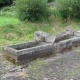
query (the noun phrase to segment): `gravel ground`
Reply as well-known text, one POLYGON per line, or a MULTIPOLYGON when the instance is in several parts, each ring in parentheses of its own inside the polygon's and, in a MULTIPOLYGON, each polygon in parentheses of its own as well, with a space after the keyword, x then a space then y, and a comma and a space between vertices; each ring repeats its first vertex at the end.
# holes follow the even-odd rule
POLYGON ((1 51, 0 54, 0 80, 80 80, 80 51, 77 52, 73 51, 68 51, 70 52, 66 52, 62 54, 60 53, 59 53, 54 56, 53 54, 51 57, 47 58, 45 58, 45 60, 47 64, 43 65, 42 63, 42 65, 38 65, 37 68, 38 69, 33 69, 33 67, 29 64, 27 69, 27 67, 23 67, 15 65, 10 62, 9 62, 3 58, 2 53, 1 51))

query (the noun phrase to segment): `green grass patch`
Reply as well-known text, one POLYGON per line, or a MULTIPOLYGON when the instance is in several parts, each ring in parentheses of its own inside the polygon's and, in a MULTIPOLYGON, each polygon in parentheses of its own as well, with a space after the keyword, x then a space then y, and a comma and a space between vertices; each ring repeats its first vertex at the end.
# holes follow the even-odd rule
POLYGON ((7 25, 8 24, 16 24, 20 22, 17 18, 9 17, 4 16, 0 16, 0 27, 3 26, 7 25))
POLYGON ((39 66, 43 65, 47 65, 47 64, 46 60, 45 60, 41 58, 37 58, 37 59, 32 61, 31 64, 32 65, 28 67, 28 70, 33 69, 34 70, 38 70, 39 68, 39 66))
POLYGON ((4 16, 0 16, 0 47, 1 45, 0 49, 0 51, 2 46, 11 44, 23 42, 34 39, 34 32, 40 30, 44 31, 51 34, 55 34, 56 33, 65 31, 65 26, 70 26, 75 29, 78 30, 80 30, 80 22, 79 21, 77 22, 78 21, 73 21, 69 20, 68 22, 61 21, 60 19, 56 18, 53 16, 52 15, 49 19, 42 22, 38 22, 34 23, 25 21, 26 22, 21 22, 16 18, 4 16))

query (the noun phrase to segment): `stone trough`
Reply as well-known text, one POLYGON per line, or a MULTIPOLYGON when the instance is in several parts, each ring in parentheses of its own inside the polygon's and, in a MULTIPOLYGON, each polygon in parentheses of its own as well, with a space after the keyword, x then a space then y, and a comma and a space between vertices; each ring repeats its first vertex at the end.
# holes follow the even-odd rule
POLYGON ((29 42, 25 42, 23 43, 17 44, 6 46, 3 47, 4 54, 11 57, 12 58, 16 60, 16 62, 26 60, 24 59, 29 59, 34 58, 41 57, 53 52, 53 44, 44 42, 32 41, 27 41, 29 42))
POLYGON ((70 47, 79 46, 80 44, 80 32, 73 29, 69 27, 66 27, 65 31, 54 35, 51 35, 45 32, 41 31, 37 31, 34 33, 35 39, 35 40, 22 43, 15 44, 6 46, 3 47, 4 54, 8 56, 9 56, 17 61, 17 62, 31 59, 45 56, 46 55, 53 53, 53 54, 64 51, 70 49, 72 48, 70 47))
POLYGON ((57 43, 55 43, 56 45, 56 49, 55 47, 56 50, 54 51, 59 52, 64 52, 65 50, 69 50, 73 47, 76 47, 80 45, 80 37, 77 37, 73 38, 61 41, 57 43))

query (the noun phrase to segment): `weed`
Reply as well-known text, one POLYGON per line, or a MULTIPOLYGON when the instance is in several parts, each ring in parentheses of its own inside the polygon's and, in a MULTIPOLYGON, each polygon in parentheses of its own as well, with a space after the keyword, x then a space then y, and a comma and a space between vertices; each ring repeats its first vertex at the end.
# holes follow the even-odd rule
POLYGON ((4 70, 0 70, 1 75, 2 74, 5 74, 7 72, 4 70))
POLYGON ((38 70, 39 68, 39 66, 44 65, 48 64, 47 63, 44 59, 38 58, 37 59, 32 61, 31 63, 31 67, 28 67, 28 69, 32 69, 31 68, 35 70, 38 70))
POLYGON ((7 25, 8 24, 16 24, 20 22, 17 18, 8 17, 4 16, 0 16, 0 27, 3 26, 7 25))
POLYGON ((21 42, 30 40, 34 38, 34 32, 38 30, 41 30, 47 32, 51 34, 54 34, 59 32, 63 32, 66 25, 67 26, 68 25, 77 30, 80 30, 80 22, 78 21, 73 20, 75 21, 70 20, 66 22, 68 23, 66 23, 60 19, 52 15, 52 16, 48 18, 49 19, 42 22, 32 23, 33 22, 28 22, 24 21, 26 22, 20 22, 17 18, 2 16, 0 16, 0 50, 1 48, 1 47, 5 45, 17 43, 18 41, 18 43, 21 42))

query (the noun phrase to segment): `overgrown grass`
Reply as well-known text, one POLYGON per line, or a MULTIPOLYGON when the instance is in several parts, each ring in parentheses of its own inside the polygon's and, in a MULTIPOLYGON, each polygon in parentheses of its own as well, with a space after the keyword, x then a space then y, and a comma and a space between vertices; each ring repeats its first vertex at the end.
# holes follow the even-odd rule
POLYGON ((7 45, 7 44, 11 44, 15 43, 29 40, 34 38, 34 36, 33 35, 36 30, 40 30, 45 31, 49 33, 55 33, 59 31, 60 29, 61 31, 61 27, 59 27, 56 25, 63 26, 58 23, 59 22, 55 23, 49 22, 47 21, 35 23, 29 22, 21 22, 16 18, 8 17, 4 16, 0 16, 0 46, 7 45))
POLYGON ((2 26, 6 26, 8 24, 16 24, 20 22, 17 18, 9 17, 4 16, 0 16, 0 28, 2 26))
POLYGON ((60 20, 62 19, 57 18, 54 16, 49 17, 48 19, 42 22, 38 22, 34 23, 25 21, 26 22, 20 22, 17 18, 6 16, 0 16, 0 50, 2 46, 12 44, 26 41, 34 39, 34 35, 33 35, 35 31, 40 30, 47 32, 51 34, 53 34, 64 31, 65 26, 70 26, 75 29, 78 30, 80 30, 80 22, 76 20, 74 21, 68 20, 67 22, 60 20))
POLYGON ((27 68, 29 71, 30 69, 37 70, 39 69, 39 66, 46 65, 47 65, 47 64, 46 60, 45 60, 41 58, 37 58, 37 59, 32 61, 31 64, 32 65, 27 68))
MULTIPOLYGON (((23 22, 19 21, 16 17, 10 16, 8 16, 10 15, 5 13, 3 16, 0 16, 0 50, 2 50, 2 46, 12 44, 18 43, 34 39, 34 32, 38 30, 41 30, 51 34, 54 34, 59 32, 63 32, 65 30, 65 26, 70 26, 75 29, 78 30, 80 30, 80 22, 76 20, 68 20, 66 23, 65 20, 63 22, 62 20, 58 18, 53 15, 46 20, 42 22, 35 22, 35 23, 24 21, 26 22, 23 22)), ((32 60, 31 67, 29 65, 28 69, 34 68, 32 69, 37 70, 38 70, 40 65, 45 65, 47 64, 45 60, 41 59, 37 59, 33 61, 32 60)), ((14 12, 13 14, 15 14, 14 12)))

